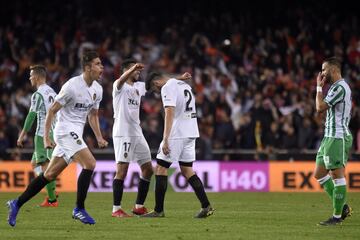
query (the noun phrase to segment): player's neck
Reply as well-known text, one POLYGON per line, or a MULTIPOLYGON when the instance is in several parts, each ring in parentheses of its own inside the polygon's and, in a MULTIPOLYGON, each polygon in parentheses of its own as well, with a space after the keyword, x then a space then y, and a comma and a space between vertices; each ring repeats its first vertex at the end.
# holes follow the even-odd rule
POLYGON ((333 79, 335 80, 331 83, 333 84, 341 80, 342 80, 342 76, 340 75, 336 75, 333 79))
POLYGON ((43 82, 40 82, 36 83, 36 89, 39 89, 40 86, 46 83, 42 81, 43 82))
POLYGON ((83 76, 84 79, 86 83, 89 87, 91 86, 94 80, 93 80, 89 74, 84 73, 83 76))
POLYGON ((134 81, 130 79, 129 79, 125 82, 128 84, 132 86, 134 85, 134 81))

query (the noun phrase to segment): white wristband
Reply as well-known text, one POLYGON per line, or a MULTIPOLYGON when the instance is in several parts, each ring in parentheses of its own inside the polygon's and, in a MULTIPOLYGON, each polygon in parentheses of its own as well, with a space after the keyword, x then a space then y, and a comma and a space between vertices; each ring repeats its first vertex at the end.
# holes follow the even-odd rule
POLYGON ((317 86, 316 91, 318 92, 322 92, 322 87, 321 86, 317 86))

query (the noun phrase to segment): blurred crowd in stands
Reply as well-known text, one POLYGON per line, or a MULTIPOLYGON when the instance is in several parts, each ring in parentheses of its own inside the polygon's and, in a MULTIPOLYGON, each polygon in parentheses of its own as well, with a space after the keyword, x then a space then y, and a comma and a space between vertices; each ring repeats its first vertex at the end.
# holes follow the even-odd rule
MULTIPOLYGON (((201 159, 213 159, 213 149, 254 149, 267 153, 269 157, 279 149, 304 151, 317 149, 323 136, 324 116, 315 113, 316 74, 321 70, 322 59, 336 55, 343 63, 343 76, 349 83, 353 93, 353 110, 350 128, 354 137, 354 151, 360 151, 360 17, 341 8, 336 15, 333 8, 316 5, 309 7, 276 5, 272 12, 256 10, 255 6, 236 11, 233 6, 221 8, 211 3, 207 11, 196 5, 192 8, 187 0, 182 8, 178 3, 168 10, 164 7, 146 5, 148 11, 135 6, 127 6, 122 0, 112 10, 96 5, 91 9, 83 0, 69 3, 43 3, 40 7, 34 3, 14 3, 0 11, 2 15, 0 26, 0 159, 15 159, 20 157, 15 153, 11 155, 5 152, 7 148, 15 148, 17 139, 30 105, 30 98, 33 91, 29 79, 29 65, 41 63, 48 69, 48 83, 57 92, 70 77, 80 73, 79 57, 84 49, 96 49, 100 54, 105 70, 101 80, 104 91, 100 112, 100 123, 103 134, 110 143, 113 122, 112 99, 112 82, 119 77, 121 62, 127 58, 133 58, 147 65, 141 76, 144 81, 148 72, 155 69, 173 73, 189 72, 193 75, 192 83, 196 95, 198 120, 201 136, 197 145, 201 159)), ((152 93, 143 98, 141 116, 143 131, 152 149, 157 149, 162 138, 163 121, 160 97, 152 93)), ((90 148, 96 148, 96 142, 88 126, 83 137, 90 148)), ((31 136, 25 145, 30 148, 33 144, 31 136)))

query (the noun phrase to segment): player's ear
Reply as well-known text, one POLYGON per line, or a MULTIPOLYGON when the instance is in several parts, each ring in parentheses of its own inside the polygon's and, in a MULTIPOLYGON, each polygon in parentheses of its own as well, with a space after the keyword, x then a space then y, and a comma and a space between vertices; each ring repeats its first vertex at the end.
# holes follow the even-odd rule
POLYGON ((85 66, 85 70, 84 68, 85 72, 89 72, 91 70, 91 66, 88 64, 86 65, 85 66))

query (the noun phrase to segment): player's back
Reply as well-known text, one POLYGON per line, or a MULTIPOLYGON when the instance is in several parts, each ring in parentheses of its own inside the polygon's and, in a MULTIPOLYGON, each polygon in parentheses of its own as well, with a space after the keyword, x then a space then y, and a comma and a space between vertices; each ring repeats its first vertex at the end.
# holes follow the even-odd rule
POLYGON ((198 128, 196 111, 195 98, 190 85, 183 81, 182 81, 173 78, 168 80, 166 84, 162 87, 161 91, 162 99, 164 107, 169 106, 175 107, 174 119, 169 139, 188 138, 195 138, 199 137, 199 133, 198 128))
POLYGON ((46 84, 42 84, 33 95, 32 98, 32 102, 33 100, 32 106, 35 106, 31 110, 36 112, 37 114, 37 126, 35 134, 39 136, 43 136, 44 134, 44 130, 46 114, 53 103, 56 96, 55 92, 51 87, 46 84))
POLYGON ((351 98, 351 90, 349 86, 344 79, 342 79, 333 84, 329 90, 325 100, 330 107, 327 111, 325 126, 325 137, 331 137, 342 138, 347 135, 351 134, 348 127, 351 117, 351 107, 352 103, 351 98))

